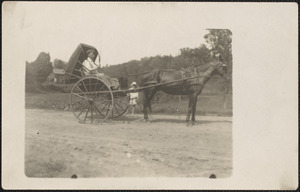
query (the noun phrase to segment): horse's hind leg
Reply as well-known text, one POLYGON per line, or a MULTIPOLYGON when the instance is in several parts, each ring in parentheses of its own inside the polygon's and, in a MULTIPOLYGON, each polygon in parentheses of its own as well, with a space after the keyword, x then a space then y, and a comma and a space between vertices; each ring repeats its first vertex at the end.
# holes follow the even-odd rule
POLYGON ((153 97, 157 91, 157 89, 153 88, 152 88, 150 92, 149 96, 148 100, 149 98, 148 106, 150 118, 152 119, 152 109, 151 102, 153 97))
POLYGON ((152 111, 151 106, 151 100, 156 92, 156 89, 154 88, 148 88, 150 89, 145 89, 144 92, 144 99, 143 103, 144 111, 144 119, 147 120, 150 118, 148 116, 149 114, 152 119, 151 115, 152 111))
POLYGON ((148 120, 148 109, 149 103, 148 105, 149 100, 148 98, 149 92, 148 94, 149 90, 147 89, 146 88, 143 92, 143 108, 144 116, 144 120, 148 120))

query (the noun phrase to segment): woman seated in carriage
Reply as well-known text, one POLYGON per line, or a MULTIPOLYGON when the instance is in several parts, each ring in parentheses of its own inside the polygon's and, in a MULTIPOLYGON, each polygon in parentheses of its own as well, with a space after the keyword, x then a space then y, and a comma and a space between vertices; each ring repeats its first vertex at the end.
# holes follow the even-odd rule
POLYGON ((104 76, 104 73, 100 73, 100 62, 98 66, 95 62, 97 55, 95 50, 93 49, 89 49, 87 52, 86 50, 87 58, 82 64, 84 75, 93 75, 93 74, 97 76, 104 76))
POLYGON ((84 75, 88 76, 90 75, 94 75, 101 78, 104 81, 114 89, 119 89, 119 83, 117 79, 113 78, 111 78, 103 73, 101 71, 100 66, 100 62, 98 66, 95 62, 97 55, 96 51, 94 49, 90 49, 86 51, 86 53, 87 57, 82 64, 83 71, 84 75))

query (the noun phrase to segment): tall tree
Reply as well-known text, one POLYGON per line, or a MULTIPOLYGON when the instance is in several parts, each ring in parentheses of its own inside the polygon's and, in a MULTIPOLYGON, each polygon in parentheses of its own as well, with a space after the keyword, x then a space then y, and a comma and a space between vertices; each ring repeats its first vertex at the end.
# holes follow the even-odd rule
POLYGON ((232 33, 230 30, 226 29, 208 29, 208 34, 204 35, 204 37, 206 41, 209 45, 211 55, 214 57, 219 54, 223 60, 228 66, 229 68, 229 72, 232 72, 232 33))
POLYGON ((36 82, 36 83, 40 84, 44 82, 46 82, 45 81, 50 73, 51 73, 53 69, 52 64, 50 61, 50 57, 49 53, 41 52, 35 61, 30 64, 31 65, 32 73, 36 82))
POLYGON ((213 57, 216 57, 218 54, 226 65, 227 63, 228 69, 228 79, 225 83, 225 85, 226 93, 224 94, 224 98, 223 107, 227 109, 227 102, 226 95, 232 87, 232 33, 230 30, 226 29, 208 29, 208 34, 204 35, 204 37, 209 45, 210 49, 210 52, 213 57))
POLYGON ((180 49, 180 55, 176 57, 175 58, 175 67, 178 68, 185 68, 191 66, 195 66, 202 65, 209 62, 211 59, 210 50, 203 44, 199 46, 199 47, 191 49, 192 48, 184 48, 180 49))
POLYGON ((61 69, 65 69, 67 65, 67 62, 63 61, 59 59, 55 59, 53 62, 53 64, 54 68, 61 69))

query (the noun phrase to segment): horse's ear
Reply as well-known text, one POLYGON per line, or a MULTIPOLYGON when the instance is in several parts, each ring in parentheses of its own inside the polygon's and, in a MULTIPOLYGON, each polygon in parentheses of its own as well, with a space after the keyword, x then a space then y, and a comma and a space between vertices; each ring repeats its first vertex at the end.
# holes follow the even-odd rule
POLYGON ((218 60, 216 61, 215 62, 216 67, 217 66, 222 66, 226 64, 222 62, 223 61, 218 60))
POLYGON ((221 65, 223 70, 226 72, 228 71, 228 67, 225 63, 221 63, 223 64, 221 65))

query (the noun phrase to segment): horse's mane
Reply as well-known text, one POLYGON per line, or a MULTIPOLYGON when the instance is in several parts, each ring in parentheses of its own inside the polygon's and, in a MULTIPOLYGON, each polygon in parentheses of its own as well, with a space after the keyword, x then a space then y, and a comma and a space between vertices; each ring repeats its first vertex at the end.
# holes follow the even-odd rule
POLYGON ((206 64, 195 67, 196 68, 198 72, 203 72, 208 71, 206 70, 212 66, 211 63, 206 63, 206 64))
POLYGON ((202 65, 198 65, 190 66, 185 68, 177 69, 157 69, 154 71, 160 71, 171 72, 180 71, 193 72, 196 67, 197 72, 203 72, 207 71, 210 67, 215 67, 221 63, 216 61, 212 61, 207 63, 206 63, 202 65))
POLYGON ((204 72, 208 70, 208 68, 212 67, 216 67, 221 63, 217 61, 213 61, 206 63, 206 64, 195 67, 196 68, 198 72, 204 72))

